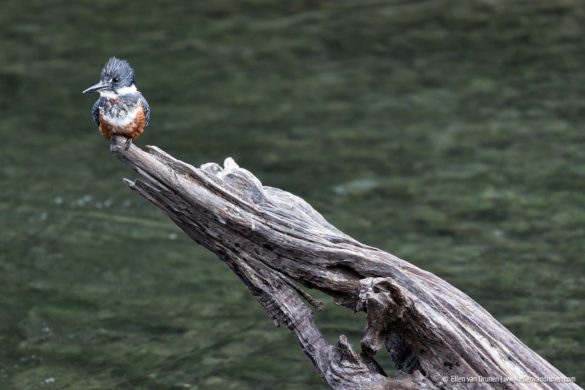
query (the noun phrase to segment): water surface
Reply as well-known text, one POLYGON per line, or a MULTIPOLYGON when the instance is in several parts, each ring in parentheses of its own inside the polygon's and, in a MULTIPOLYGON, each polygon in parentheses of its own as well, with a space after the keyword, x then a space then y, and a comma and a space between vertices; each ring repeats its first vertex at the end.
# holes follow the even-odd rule
MULTIPOLYGON (((90 110, 94 97, 80 95, 81 90, 97 81, 99 69, 111 54, 129 59, 137 72, 138 84, 152 105, 152 125, 136 143, 157 145, 173 155, 195 165, 231 156, 267 184, 299 194, 341 229, 364 242, 382 248, 440 276, 473 297, 524 342, 564 372, 585 384, 585 229, 585 71, 585 5, 579 1, 325 1, 284 3, 265 1, 112 1, 8 0, 0 4, 0 389, 326 389, 288 331, 275 328, 241 283, 222 263, 190 241, 162 214, 126 188, 120 178, 133 174, 112 157, 91 121, 90 110)), ((330 341, 345 333, 355 345, 360 340, 363 318, 329 304, 316 318, 330 341)))

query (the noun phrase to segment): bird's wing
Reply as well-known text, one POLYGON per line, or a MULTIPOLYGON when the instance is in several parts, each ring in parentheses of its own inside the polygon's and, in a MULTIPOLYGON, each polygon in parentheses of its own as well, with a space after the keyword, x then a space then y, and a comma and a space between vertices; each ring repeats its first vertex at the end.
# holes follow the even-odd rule
POLYGON ((97 99, 93 106, 92 110, 92 114, 94 122, 97 125, 95 126, 99 126, 99 114, 100 116, 99 108, 104 102, 103 103, 104 98, 102 97, 101 97, 97 99))
POLYGON ((145 122, 145 126, 147 126, 149 125, 150 115, 150 107, 144 96, 140 95, 140 101, 142 105, 144 111, 146 123, 145 122))

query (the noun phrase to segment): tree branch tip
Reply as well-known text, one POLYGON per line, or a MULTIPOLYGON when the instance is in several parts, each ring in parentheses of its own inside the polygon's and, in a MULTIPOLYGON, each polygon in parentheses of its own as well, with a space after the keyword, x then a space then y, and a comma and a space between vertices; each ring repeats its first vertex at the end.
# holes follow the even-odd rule
POLYGON ((119 154, 125 152, 127 152, 126 151, 123 146, 117 143, 111 143, 110 146, 110 152, 114 153, 115 154, 119 154))

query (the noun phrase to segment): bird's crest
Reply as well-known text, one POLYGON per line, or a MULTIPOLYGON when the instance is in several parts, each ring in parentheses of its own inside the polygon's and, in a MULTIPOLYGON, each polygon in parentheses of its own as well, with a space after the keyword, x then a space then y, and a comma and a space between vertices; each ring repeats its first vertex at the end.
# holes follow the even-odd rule
POLYGON ((107 81, 118 78, 120 83, 124 85, 132 85, 135 81, 135 75, 134 71, 126 60, 115 58, 117 57, 111 57, 106 63, 102 69, 101 74, 101 80, 107 81))

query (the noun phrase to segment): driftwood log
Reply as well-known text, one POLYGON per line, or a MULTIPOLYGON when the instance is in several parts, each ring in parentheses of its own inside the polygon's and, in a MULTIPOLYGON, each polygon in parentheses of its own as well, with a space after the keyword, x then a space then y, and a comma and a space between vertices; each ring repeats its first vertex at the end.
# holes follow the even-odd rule
POLYGON ((525 345, 471 298, 436 276, 381 250, 359 243, 330 224, 303 199, 279 189, 263 186, 255 176, 228 158, 222 167, 212 162, 196 168, 176 159, 155 147, 123 149, 124 139, 116 136, 110 151, 141 176, 135 181, 124 179, 127 185, 162 210, 195 241, 212 251, 238 275, 278 327, 283 324, 292 331, 317 371, 333 389, 576 389, 581 388, 525 345), (337 345, 329 345, 315 324, 310 306, 318 307, 321 303, 312 298, 302 287, 320 290, 333 297, 336 304, 366 313, 367 323, 361 343, 361 353, 354 352, 345 336, 340 336, 337 345), (377 352, 388 354, 401 375, 389 378, 375 359, 377 352))

